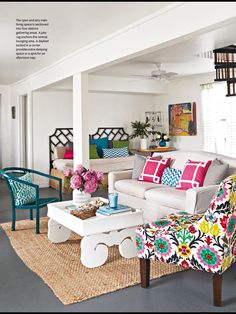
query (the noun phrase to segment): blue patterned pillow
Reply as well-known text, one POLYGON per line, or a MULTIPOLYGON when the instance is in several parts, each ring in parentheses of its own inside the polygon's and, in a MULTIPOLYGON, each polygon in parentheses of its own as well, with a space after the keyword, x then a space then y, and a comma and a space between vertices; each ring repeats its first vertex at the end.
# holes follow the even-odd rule
POLYGON ((102 149, 103 151, 103 157, 106 158, 110 158, 125 157, 129 156, 129 154, 128 147, 124 147, 122 148, 114 148, 108 149, 104 148, 102 149))
MULTIPOLYGON (((19 206, 31 203, 35 201, 36 196, 36 192, 35 188, 26 185, 16 181, 10 180, 9 179, 10 185, 11 185, 15 200, 15 205, 18 206, 19 206)), ((30 173, 26 173, 26 174, 20 177, 19 178, 19 179, 27 182, 32 183, 32 174, 30 173)))
POLYGON ((161 183, 164 185, 167 185, 172 187, 176 187, 179 181, 182 174, 182 171, 180 170, 168 167, 164 170, 162 177, 161 183))

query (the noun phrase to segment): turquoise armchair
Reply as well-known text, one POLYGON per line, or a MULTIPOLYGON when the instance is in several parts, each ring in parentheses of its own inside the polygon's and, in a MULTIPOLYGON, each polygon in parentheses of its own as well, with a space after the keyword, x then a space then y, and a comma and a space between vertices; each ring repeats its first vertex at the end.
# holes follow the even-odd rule
POLYGON ((30 169, 15 167, 9 167, 1 170, 1 175, 6 182, 9 190, 11 199, 12 219, 12 231, 16 230, 15 229, 16 214, 16 210, 29 210, 30 215, 30 219, 33 220, 33 209, 37 210, 36 211, 36 233, 39 234, 40 232, 40 209, 46 206, 50 203, 55 202, 62 201, 62 179, 37 171, 30 169), (20 179, 24 175, 28 173, 49 178, 59 181, 59 186, 58 197, 44 198, 40 198, 39 191, 39 185, 29 182, 20 179), (17 183, 21 185, 21 187, 25 186, 25 192, 29 186, 33 192, 34 190, 34 201, 23 205, 18 204, 14 194, 13 187, 13 183, 17 184, 17 183))

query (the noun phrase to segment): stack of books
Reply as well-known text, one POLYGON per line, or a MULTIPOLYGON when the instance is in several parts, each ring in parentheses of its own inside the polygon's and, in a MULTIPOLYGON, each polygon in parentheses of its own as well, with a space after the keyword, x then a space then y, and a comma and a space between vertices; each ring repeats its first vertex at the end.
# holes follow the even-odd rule
POLYGON ((115 214, 121 213, 124 212, 131 211, 133 210, 129 207, 124 205, 120 205, 120 204, 115 208, 110 208, 110 206, 108 205, 101 206, 96 212, 97 217, 98 216, 102 215, 109 216, 115 214))

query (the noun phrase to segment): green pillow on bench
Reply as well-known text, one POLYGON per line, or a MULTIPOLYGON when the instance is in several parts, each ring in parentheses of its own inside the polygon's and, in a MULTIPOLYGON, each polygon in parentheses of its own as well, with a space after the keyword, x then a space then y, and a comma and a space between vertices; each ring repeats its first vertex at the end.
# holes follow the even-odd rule
POLYGON ((129 149, 129 141, 127 140, 113 140, 112 142, 113 148, 119 148, 128 147, 129 149))
POLYGON ((97 148, 96 144, 89 144, 89 158, 92 159, 99 159, 100 157, 98 155, 97 148))

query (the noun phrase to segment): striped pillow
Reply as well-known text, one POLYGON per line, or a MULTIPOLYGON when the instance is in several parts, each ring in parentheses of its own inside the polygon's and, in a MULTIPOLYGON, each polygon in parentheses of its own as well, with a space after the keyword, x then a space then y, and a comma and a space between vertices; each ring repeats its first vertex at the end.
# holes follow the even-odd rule
POLYGON ((122 148, 104 148, 102 149, 103 153, 103 157, 106 158, 113 158, 124 157, 128 157, 129 155, 128 147, 124 147, 122 148))
POLYGON ((163 185, 167 185, 172 187, 176 187, 179 181, 182 174, 182 171, 180 170, 168 167, 164 170, 162 177, 161 182, 163 185))

